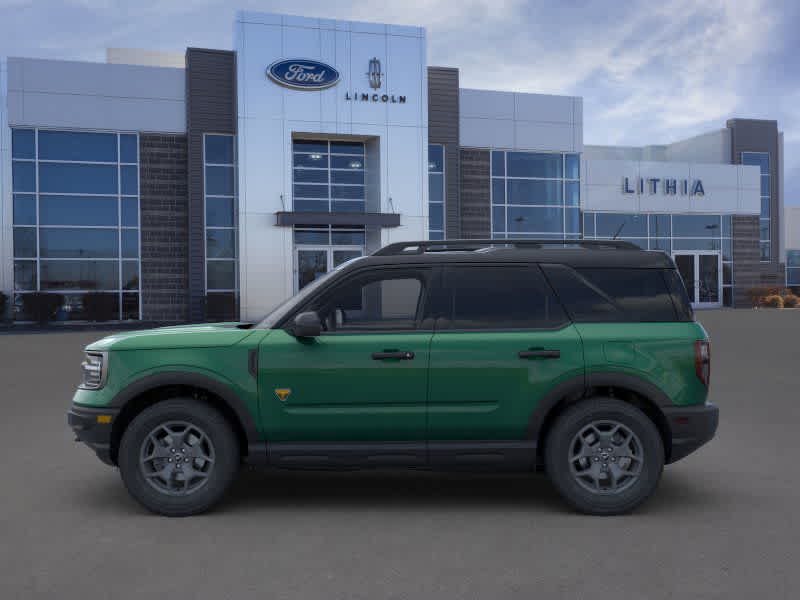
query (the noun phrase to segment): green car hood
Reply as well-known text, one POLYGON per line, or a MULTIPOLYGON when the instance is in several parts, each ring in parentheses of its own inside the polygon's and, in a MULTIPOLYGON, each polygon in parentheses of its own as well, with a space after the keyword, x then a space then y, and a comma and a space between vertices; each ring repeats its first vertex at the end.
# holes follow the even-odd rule
POLYGON ((97 351, 193 348, 212 347, 222 347, 234 345, 250 335, 255 331, 251 324, 234 322, 220 323, 173 326, 146 330, 117 333, 94 342, 87 346, 87 350, 97 351))

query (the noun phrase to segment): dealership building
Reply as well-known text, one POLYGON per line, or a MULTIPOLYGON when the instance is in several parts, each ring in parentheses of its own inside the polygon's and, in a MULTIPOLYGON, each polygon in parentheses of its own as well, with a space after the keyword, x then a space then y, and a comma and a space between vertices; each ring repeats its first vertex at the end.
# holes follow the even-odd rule
POLYGON ((723 128, 670 144, 628 147, 583 144, 583 98, 460 88, 458 68, 428 66, 425 28, 240 12, 235 19, 233 51, 190 48, 181 54, 109 49, 105 64, 9 57, 0 61, 0 290, 10 296, 14 319, 26 320, 25 295, 39 291, 61 294, 58 320, 86 320, 85 295, 101 292, 114 298, 114 317, 162 322, 258 318, 321 273, 388 243, 405 240, 463 238, 621 239, 673 255, 696 307, 749 306, 747 290, 758 286, 783 287, 787 276, 787 251, 783 223, 783 138, 776 121, 731 118, 723 128))

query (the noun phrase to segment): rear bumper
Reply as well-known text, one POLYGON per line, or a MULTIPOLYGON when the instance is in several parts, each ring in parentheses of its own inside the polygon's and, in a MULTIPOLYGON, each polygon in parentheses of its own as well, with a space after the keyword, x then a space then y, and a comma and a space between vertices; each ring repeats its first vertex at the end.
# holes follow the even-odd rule
POLYGON ((91 448, 102 462, 114 466, 110 453, 112 425, 120 410, 115 409, 87 407, 73 404, 67 414, 67 423, 76 436, 76 441, 81 441, 91 448), (102 415, 112 417, 109 423, 99 423, 97 417, 102 415))
POLYGON ((673 463, 687 456, 712 439, 717 431, 719 416, 719 408, 710 402, 700 406, 670 407, 662 409, 672 432, 671 451, 668 462, 673 463))

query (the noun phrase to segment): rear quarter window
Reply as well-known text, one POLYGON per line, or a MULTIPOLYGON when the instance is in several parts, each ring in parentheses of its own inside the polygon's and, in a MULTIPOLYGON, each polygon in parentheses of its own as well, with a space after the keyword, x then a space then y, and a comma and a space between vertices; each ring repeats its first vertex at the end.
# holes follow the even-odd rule
POLYGON ((578 322, 669 322, 689 320, 676 309, 666 269, 606 268, 585 268, 573 269, 564 265, 543 265, 544 271, 573 321, 578 322))

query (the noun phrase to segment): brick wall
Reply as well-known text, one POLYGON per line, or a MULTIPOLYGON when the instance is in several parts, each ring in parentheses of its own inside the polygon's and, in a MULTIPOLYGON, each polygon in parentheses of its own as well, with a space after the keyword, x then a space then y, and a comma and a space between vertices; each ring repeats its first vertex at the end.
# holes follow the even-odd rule
POLYGON ((144 320, 182 322, 188 320, 188 214, 187 173, 187 141, 185 135, 149 134, 140 134, 140 183, 141 223, 142 315, 144 320))
POLYGON ((461 203, 461 234, 463 238, 491 238, 490 171, 490 152, 486 150, 462 149, 460 153, 460 169, 461 183, 460 187, 461 203))

